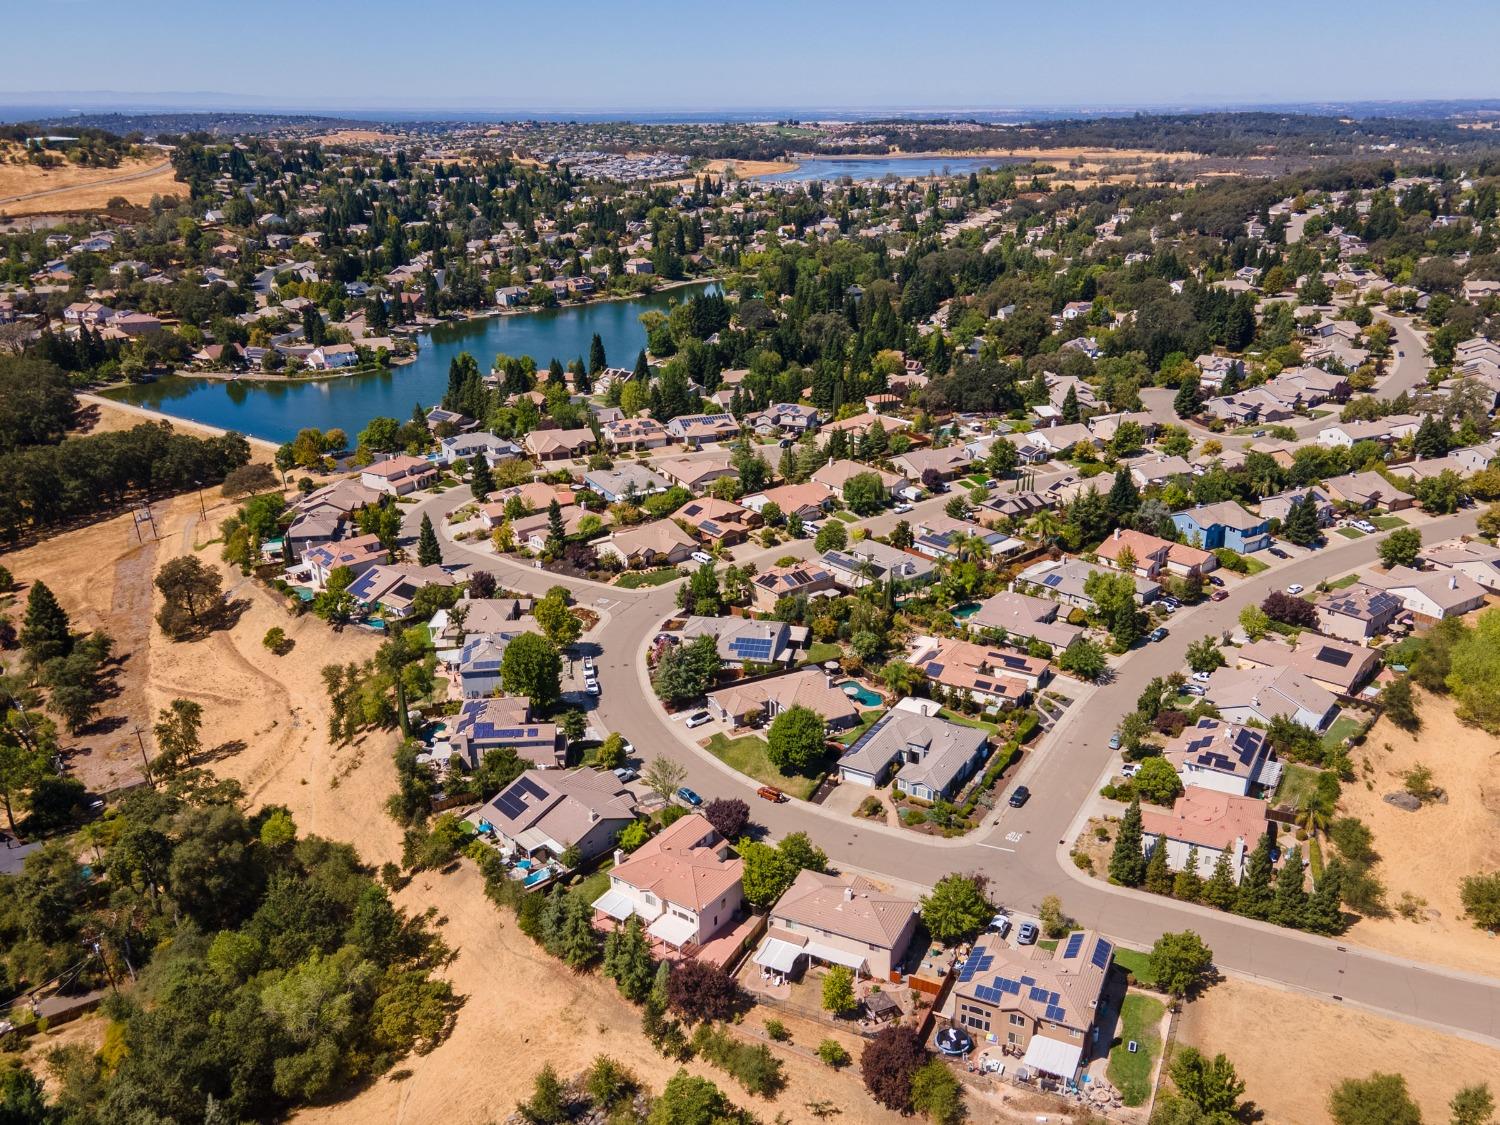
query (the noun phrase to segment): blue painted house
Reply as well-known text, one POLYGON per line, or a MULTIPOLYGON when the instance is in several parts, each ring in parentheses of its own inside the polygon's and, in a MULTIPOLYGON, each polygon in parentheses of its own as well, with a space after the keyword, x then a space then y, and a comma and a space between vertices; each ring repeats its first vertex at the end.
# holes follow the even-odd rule
POLYGON ((1243 554, 1253 553, 1267 548, 1272 542, 1266 518, 1250 513, 1235 501, 1224 501, 1200 506, 1172 515, 1173 523, 1188 543, 1209 550, 1226 547, 1243 554))

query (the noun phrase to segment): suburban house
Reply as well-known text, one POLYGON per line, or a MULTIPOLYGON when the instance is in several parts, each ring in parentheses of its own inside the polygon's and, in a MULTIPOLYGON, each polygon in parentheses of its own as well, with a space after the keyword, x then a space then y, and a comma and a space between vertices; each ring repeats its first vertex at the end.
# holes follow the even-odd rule
POLYGON ((758 621, 734 616, 716 617, 695 615, 687 618, 682 630, 683 640, 690 641, 704 635, 714 637, 720 657, 729 667, 740 667, 749 664, 791 664, 805 645, 810 632, 808 626, 792 626, 774 620, 758 621))
POLYGON ((934 513, 923 518, 916 526, 913 549, 932 558, 950 558, 957 554, 959 544, 966 540, 979 544, 991 555, 1008 555, 1024 549, 1025 543, 1021 540, 971 521, 953 518, 943 513, 934 513))
POLYGON ((1438 571, 1418 571, 1408 567, 1398 566, 1386 571, 1374 569, 1365 577, 1364 582, 1397 598, 1406 612, 1410 612, 1418 625, 1429 625, 1448 618, 1460 616, 1483 607, 1486 601, 1486 589, 1468 576, 1456 570, 1438 571))
MULTIPOLYGON (((543 509, 510 521, 513 542, 517 549, 526 548, 538 553, 545 551, 551 535, 551 519, 549 509, 543 509)), ((564 536, 576 535, 580 533, 584 519, 591 516, 605 524, 611 523, 612 517, 609 513, 592 513, 582 506, 575 504, 560 505, 558 513, 563 525, 564 536)), ((486 521, 497 527, 504 522, 503 517, 495 521, 491 510, 499 506, 487 504, 485 513, 486 521)))
POLYGON ((531 599, 499 598, 469 598, 466 592, 454 607, 437 610, 429 622, 429 629, 435 646, 440 650, 462 644, 468 637, 539 631, 529 614, 533 604, 531 599))
POLYGON ((1141 577, 1155 579, 1165 571, 1181 576, 1206 574, 1218 567, 1217 558, 1210 552, 1131 529, 1116 528, 1099 546, 1095 552, 1098 559, 1118 570, 1121 553, 1128 550, 1134 558, 1134 573, 1141 577))
POLYGON ((482 832, 491 831, 508 852, 543 861, 556 861, 571 848, 576 848, 582 862, 588 862, 611 848, 619 832, 634 820, 634 798, 610 771, 580 770, 527 770, 471 816, 482 832))
POLYGON ((1081 627, 1058 620, 1059 602, 1008 591, 1001 591, 982 602, 977 610, 965 620, 970 632, 1002 631, 1010 640, 1021 643, 1039 641, 1045 644, 1056 654, 1063 652, 1086 631, 1081 627))
POLYGON ((515 443, 487 432, 481 431, 454 435, 440 439, 440 448, 444 461, 449 464, 460 459, 472 462, 476 457, 483 456, 487 464, 492 468, 502 462, 520 457, 523 451, 515 443))
POLYGON ((1211 673, 1204 697, 1215 706, 1224 720, 1241 725, 1252 722, 1267 726, 1278 716, 1289 718, 1314 731, 1322 731, 1337 713, 1337 702, 1332 693, 1304 674, 1287 667, 1271 668, 1231 669, 1222 667, 1211 673))
POLYGON ((780 976, 793 976, 801 961, 844 966, 858 974, 886 982, 901 965, 917 928, 918 901, 883 890, 861 875, 834 875, 803 869, 770 911, 766 936, 754 956, 755 963, 780 976))
POLYGON ((815 407, 791 403, 777 403, 758 413, 747 418, 746 423, 758 432, 771 434, 780 433, 799 435, 816 429, 822 418, 815 407))
POLYGON ((697 547, 697 541, 671 520, 663 519, 617 530, 596 544, 597 554, 618 559, 626 567, 673 565, 686 561, 697 547))
POLYGON ((373 464, 362 469, 359 482, 371 490, 395 496, 403 496, 434 483, 438 475, 438 468, 425 458, 412 456, 397 456, 373 464))
POLYGON ((937 573, 934 563, 928 559, 872 539, 853 542, 843 550, 829 550, 819 556, 824 568, 831 572, 835 582, 841 589, 854 590, 875 583, 891 581, 900 589, 924 585, 932 581, 937 573))
POLYGON ((703 445, 731 440, 739 435, 741 429, 731 413, 680 415, 670 420, 665 427, 671 438, 691 448, 697 448, 703 445))
POLYGON ((1168 868, 1177 872, 1185 869, 1191 849, 1197 848, 1198 872, 1203 879, 1210 878, 1221 855, 1227 853, 1236 883, 1243 875, 1248 857, 1271 826, 1265 801, 1196 786, 1187 787, 1169 811, 1150 806, 1142 806, 1143 849, 1149 856, 1156 846, 1166 844, 1168 868))
POLYGON ((811 482, 800 484, 789 484, 771 488, 744 498, 742 502, 745 507, 762 516, 768 505, 774 504, 785 517, 796 515, 805 521, 821 519, 833 505, 834 497, 824 488, 811 482))
POLYGON ((1200 506, 1172 515, 1173 522, 1188 543, 1209 550, 1228 548, 1244 555, 1270 547, 1271 541, 1266 518, 1250 514, 1236 501, 1221 501, 1200 506))
POLYGON ((388 554, 376 535, 364 535, 338 541, 320 544, 307 550, 302 559, 302 569, 306 571, 313 586, 318 589, 324 589, 333 570, 343 567, 349 568, 357 577, 373 567, 384 564, 388 554))
POLYGON ((768 723, 783 711, 795 706, 805 707, 822 716, 829 729, 842 729, 857 724, 859 711, 851 697, 833 683, 820 668, 807 668, 782 675, 734 683, 729 687, 708 694, 708 710, 718 718, 738 726, 768 723))
POLYGON ((924 669, 930 679, 956 689, 965 690, 977 701, 999 703, 1001 699, 987 700, 983 681, 993 676, 1018 679, 1027 690, 1038 690, 1052 677, 1049 660, 1011 649, 973 643, 967 640, 920 635, 912 640, 907 662, 924 669), (931 669, 933 663, 941 666, 941 674, 934 674, 931 669), (978 677, 979 683, 970 682, 973 677, 978 677))
POLYGON ((1359 581, 1350 586, 1321 593, 1315 603, 1317 611, 1319 632, 1348 641, 1363 642, 1385 633, 1403 608, 1399 598, 1376 587, 1359 581))
POLYGON ((754 609, 763 612, 771 612, 782 597, 794 595, 812 596, 836 593, 837 587, 833 573, 818 563, 799 560, 786 566, 770 568, 751 579, 754 609))
POLYGON ((654 419, 649 418, 622 418, 602 424, 601 431, 607 445, 616 450, 641 450, 658 448, 669 444, 670 436, 666 428, 654 419))
POLYGON ((1324 484, 1327 494, 1335 501, 1366 510, 1398 511, 1411 507, 1415 502, 1414 496, 1388 481, 1376 471, 1359 471, 1327 479, 1324 484))
POLYGON ((901 495, 914 497, 920 493, 905 477, 876 468, 848 459, 842 459, 827 463, 811 475, 810 481, 827 489, 830 493, 842 498, 845 484, 856 476, 873 475, 880 480, 885 496, 891 498, 901 495))
MULTIPOLYGON (((1014 580, 1018 587, 1031 589, 1045 596, 1049 595, 1061 602, 1087 610, 1093 608, 1093 600, 1085 591, 1087 580, 1093 573, 1113 573, 1107 569, 1072 558, 1057 560, 1044 559, 1024 569, 1014 580)), ((1133 575, 1138 604, 1147 604, 1161 594, 1161 585, 1153 580, 1133 575)))
POLYGON ((1335 508, 1326 491, 1316 487, 1302 489, 1291 489, 1262 499, 1259 504, 1259 512, 1267 521, 1274 520, 1284 524, 1293 505, 1302 503, 1305 496, 1311 496, 1316 509, 1318 526, 1328 528, 1335 520, 1335 508))
POLYGON ((1069 453, 1080 443, 1098 448, 1104 443, 1087 426, 1080 423, 1063 423, 1027 432, 1021 439, 1025 444, 1043 449, 1052 457, 1061 457, 1069 453))
POLYGON ((717 450, 694 456, 685 456, 654 461, 656 470, 673 482, 681 485, 696 493, 703 491, 716 480, 737 475, 737 471, 731 463, 731 455, 726 451, 717 450))
POLYGON ((636 914, 646 924, 646 933, 664 946, 686 953, 704 945, 737 921, 744 907, 742 881, 743 864, 703 815, 694 812, 678 820, 618 862, 610 871, 610 888, 592 903, 599 924, 612 928, 636 914))
POLYGON ((690 501, 674 513, 672 518, 685 522, 702 543, 708 546, 732 546, 747 539, 751 531, 760 526, 762 521, 759 515, 734 502, 706 496, 690 501))
POLYGON ((958 969, 956 981, 941 1015, 978 1041, 1002 1043, 1007 1050, 1020 1054, 1020 1065, 1071 1082, 1090 1046, 1096 1018, 1100 1015, 1114 946, 1094 930, 1076 930, 1051 950, 1039 944, 1011 945, 996 933, 982 934, 958 969))
MULTIPOLYGON (((565 764, 565 743, 555 724, 531 721, 529 700, 515 697, 492 697, 463 702, 446 739, 446 749, 461 756, 471 768, 477 767, 489 750, 509 748, 538 769, 562 768, 565 764)), ((442 752, 445 748, 445 742, 438 742, 433 749, 442 752)))
POLYGON ((994 513, 998 518, 1024 521, 1041 511, 1051 509, 1055 502, 1054 498, 1042 493, 1030 490, 1025 490, 996 497, 981 505, 984 511, 994 513))
POLYGON ((628 499, 642 499, 647 496, 668 491, 671 486, 665 478, 642 465, 626 463, 609 470, 591 470, 584 475, 583 487, 596 493, 611 504, 628 499))
POLYGON ((1353 696, 1380 668, 1380 655, 1377 650, 1344 640, 1304 633, 1294 647, 1268 637, 1242 646, 1233 652, 1233 656, 1242 667, 1273 669, 1285 667, 1301 673, 1336 695, 1353 696))
POLYGON ((1138 488, 1147 488, 1154 485, 1165 485, 1175 478, 1192 475, 1193 465, 1180 456, 1157 454, 1149 454, 1121 462, 1122 467, 1128 470, 1133 481, 1138 488))
POLYGON ((382 564, 367 568, 348 588, 349 595, 367 612, 379 612, 387 621, 403 620, 411 614, 415 597, 420 590, 428 586, 452 587, 466 580, 459 567, 398 565, 394 566, 382 564))
POLYGON ((1239 796, 1250 796, 1252 791, 1267 792, 1274 788, 1281 776, 1281 764, 1264 733, 1255 729, 1204 717, 1172 740, 1163 751, 1163 756, 1173 767, 1185 787, 1194 786, 1239 796))
POLYGON ((1385 444, 1391 444, 1403 437, 1415 434, 1423 419, 1412 415, 1392 415, 1385 418, 1366 421, 1340 422, 1320 430, 1316 439, 1318 444, 1339 448, 1348 448, 1361 441, 1375 441, 1385 444))
POLYGON ((584 455, 593 449, 595 442, 593 431, 589 428, 533 430, 526 435, 523 442, 525 450, 541 462, 566 460, 584 455))
POLYGON ((1434 571, 1453 571, 1464 575, 1491 593, 1500 593, 1500 547, 1492 546, 1479 540, 1452 539, 1422 547, 1420 554, 1422 561, 1434 571))
POLYGON ((953 445, 938 449, 914 449, 891 460, 896 468, 907 480, 920 483, 928 470, 935 472, 939 478, 946 480, 958 475, 967 469, 971 462, 968 454, 962 446, 953 445))
POLYGON ((896 765, 895 788, 914 797, 929 800, 950 797, 983 761, 988 749, 984 730, 952 723, 923 711, 924 705, 935 712, 937 706, 908 699, 900 702, 872 725, 838 760, 840 781, 879 788, 896 765))

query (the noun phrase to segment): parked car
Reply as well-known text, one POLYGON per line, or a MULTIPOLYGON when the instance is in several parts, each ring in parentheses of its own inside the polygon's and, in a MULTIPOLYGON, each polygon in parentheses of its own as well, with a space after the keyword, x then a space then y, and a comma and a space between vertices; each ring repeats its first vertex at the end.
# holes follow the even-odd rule
POLYGON ((1279 559, 1287 559, 1291 557, 1286 551, 1278 547, 1273 546, 1268 548, 1268 553, 1279 559))
POLYGON ((1178 607, 1176 604, 1163 600, 1158 603, 1165 612, 1169 614, 1174 614, 1178 607))
POLYGON ((685 786, 677 788, 676 796, 690 806, 695 808, 701 806, 703 802, 702 798, 691 789, 685 786))
POLYGON ((1374 534, 1378 529, 1374 524, 1366 520, 1360 519, 1352 522, 1352 526, 1356 529, 1367 534, 1374 534))
POLYGON ((596 671, 596 666, 594 660, 590 657, 585 656, 582 662, 582 667, 586 677, 592 677, 596 671))
POLYGON ((712 721, 712 717, 708 711, 698 711, 689 716, 686 721, 687 728, 692 729, 707 724, 712 721))
POLYGON ((1026 922, 1021 924, 1017 933, 1017 943, 1020 945, 1028 945, 1036 943, 1039 934, 1038 927, 1034 923, 1026 922))
POLYGON ((586 679, 585 684, 585 692, 591 696, 599 696, 601 693, 600 685, 597 679, 591 677, 586 679))
POLYGON ((760 786, 757 791, 757 796, 775 803, 780 803, 788 800, 787 796, 780 790, 771 786, 760 786))
POLYGON ((615 769, 611 772, 623 783, 634 780, 639 776, 638 771, 631 767, 623 766, 615 769))
POLYGON ((1184 694, 1195 696, 1201 696, 1205 695, 1205 690, 1200 684, 1192 683, 1187 683, 1181 689, 1184 694))
POLYGON ((1216 602, 1226 600, 1229 596, 1225 590, 1214 590, 1210 595, 1210 599, 1216 602))
POLYGON ((1166 638, 1168 631, 1165 627, 1156 627, 1148 636, 1150 641, 1155 642, 1159 642, 1166 638))
POLYGON ((1117 730, 1111 734, 1108 745, 1111 750, 1118 750, 1121 745, 1121 733, 1117 730))
POLYGON ((1291 583, 1286 588, 1286 593, 1293 595, 1299 595, 1304 592, 1304 587, 1298 583, 1291 583))
POLYGON ((985 486, 992 489, 998 487, 1000 482, 996 479, 989 479, 985 482, 985 486))
POLYGON ((1207 683, 1210 679, 1210 673, 1205 671, 1196 671, 1192 673, 1192 680, 1202 683, 1207 683))
POLYGON ((1215 587, 1221 588, 1225 586, 1224 580, 1218 576, 1210 574, 1206 577, 1209 584, 1215 587))
POLYGON ((693 561, 702 564, 712 564, 714 560, 712 556, 706 552, 702 551, 693 551, 690 557, 693 561))
POLYGON ((994 933, 1003 939, 1008 933, 1012 927, 1012 922, 1008 915, 1003 912, 999 912, 994 915, 987 926, 987 931, 994 933))
POLYGON ((911 512, 913 509, 913 505, 909 503, 904 502, 896 504, 893 508, 893 511, 898 514, 905 514, 911 512))
POLYGON ((1134 762, 1130 762, 1123 765, 1121 769, 1121 776, 1127 779, 1132 778, 1138 773, 1141 764, 1134 762))
POLYGON ((1019 808, 1025 805, 1029 799, 1030 795, 1029 789, 1026 786, 1022 785, 1016 787, 1010 795, 1008 802, 1011 808, 1019 808))

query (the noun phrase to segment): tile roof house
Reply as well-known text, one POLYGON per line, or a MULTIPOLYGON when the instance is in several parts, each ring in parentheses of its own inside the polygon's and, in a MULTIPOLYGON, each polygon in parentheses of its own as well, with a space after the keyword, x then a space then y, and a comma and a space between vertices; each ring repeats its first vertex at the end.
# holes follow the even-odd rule
MULTIPOLYGON (((1086 609, 1093 608, 1093 600, 1086 592, 1087 579, 1094 573, 1114 573, 1107 568, 1096 566, 1074 558, 1064 558, 1060 560, 1044 559, 1024 569, 1015 579, 1016 587, 1045 596, 1050 596, 1064 603, 1086 609)), ((1161 586, 1156 581, 1133 575, 1137 600, 1141 604, 1146 604, 1161 594, 1161 586)))
POLYGON ((726 451, 716 450, 695 456, 686 456, 654 461, 656 470, 673 482, 684 486, 695 492, 701 492, 715 480, 737 475, 731 461, 731 455, 726 451))
POLYGON ((1327 493, 1333 500, 1350 504, 1363 509, 1377 509, 1395 511, 1411 507, 1415 502, 1414 496, 1388 481, 1376 471, 1359 471, 1327 479, 1324 484, 1327 493))
POLYGON ((894 581, 900 589, 928 584, 936 577, 936 567, 932 560, 871 539, 850 543, 844 550, 828 550, 819 557, 823 566, 832 573, 835 582, 842 589, 855 590, 877 582, 894 581))
POLYGON ((1349 641, 1362 642, 1386 632, 1403 608, 1400 599, 1370 584, 1358 582, 1350 586, 1325 592, 1317 596, 1318 632, 1349 641))
POLYGON ((1405 610, 1410 612, 1419 624, 1428 625, 1438 621, 1472 612, 1483 607, 1486 602, 1486 590, 1467 575, 1456 570, 1438 571, 1419 571, 1406 567, 1398 566, 1386 571, 1375 569, 1368 573, 1365 582, 1399 599, 1405 610))
POLYGON ((1491 593, 1500 593, 1500 547, 1490 545, 1479 540, 1452 539, 1424 546, 1419 553, 1421 560, 1435 571, 1454 571, 1463 574, 1491 593))
POLYGON ((1010 555, 1024 549, 1026 543, 1014 537, 972 521, 952 517, 940 512, 924 516, 916 525, 913 549, 931 558, 953 558, 964 539, 980 544, 992 555, 1010 555))
POLYGON ((1268 637, 1242 646, 1231 654, 1239 664, 1246 667, 1271 668, 1287 667, 1301 673, 1337 695, 1352 696, 1379 670, 1381 661, 1378 650, 1344 640, 1304 633, 1293 647, 1268 637))
POLYGON ((745 423, 758 432, 800 434, 816 429, 822 418, 815 407, 789 403, 777 403, 758 413, 747 418, 745 423))
POLYGON ((668 491, 671 486, 666 479, 643 465, 623 463, 610 470, 589 470, 583 478, 583 486, 596 493, 610 504, 629 498, 643 498, 647 496, 668 491))
POLYGON ((1007 637, 1018 642, 1042 641, 1056 654, 1063 652, 1086 631, 1082 628, 1058 619, 1059 604, 1051 600, 1008 591, 1001 591, 982 602, 977 610, 965 620, 970 632, 1003 631, 1007 637))
POLYGON ((952 445, 939 449, 914 449, 892 459, 892 464, 911 482, 921 482, 924 472, 930 469, 944 479, 949 479, 966 470, 972 460, 962 446, 952 445))
POLYGON ((1277 520, 1284 523, 1293 505, 1302 502, 1305 496, 1311 496, 1317 513, 1319 527, 1329 527, 1335 520, 1335 509, 1326 492, 1316 486, 1311 488, 1290 489, 1280 493, 1262 498, 1258 506, 1260 514, 1268 520, 1277 520))
POLYGON ((747 725, 748 721, 769 720, 793 706, 805 707, 821 715, 830 729, 842 729, 858 722, 858 709, 849 695, 834 684, 820 668, 808 668, 781 675, 740 682, 710 694, 707 698, 709 711, 719 718, 737 725, 747 725))
POLYGON ((673 514, 673 518, 688 523, 691 532, 704 544, 730 546, 743 542, 762 522, 759 515, 732 501, 706 496, 688 502, 673 514))
POLYGON ((651 418, 622 418, 604 424, 601 428, 605 442, 612 448, 620 450, 636 450, 658 448, 667 445, 671 436, 662 424, 651 418))
POLYGON ((373 567, 384 563, 388 554, 376 535, 364 535, 314 546, 304 553, 301 564, 309 574, 313 586, 318 589, 324 588, 332 571, 341 567, 348 567, 357 577, 373 567))
POLYGON ((984 759, 988 748, 984 730, 955 724, 917 710, 895 707, 880 718, 838 759, 840 781, 878 788, 897 763, 895 786, 904 793, 927 800, 950 796, 984 759))
POLYGON ((1163 749, 1163 756, 1175 769, 1184 786, 1194 786, 1239 796, 1248 796, 1255 791, 1266 792, 1274 788, 1281 776, 1281 764, 1263 732, 1205 716, 1183 731, 1163 749))
POLYGON ((682 629, 683 640, 689 641, 705 635, 714 637, 719 655, 731 667, 753 664, 793 663, 799 650, 805 644, 810 632, 807 626, 792 626, 773 620, 759 621, 733 616, 718 617, 694 615, 687 618, 682 629))
POLYGON ((471 815, 482 831, 490 830, 509 851, 536 859, 557 860, 570 848, 576 847, 585 863, 609 849, 620 831, 634 820, 634 800, 623 784, 610 771, 581 770, 527 770, 471 815))
POLYGON ((921 635, 912 640, 908 653, 908 662, 922 669, 930 681, 941 683, 953 690, 966 692, 972 699, 983 704, 1009 707, 1024 702, 1029 691, 1038 690, 1052 677, 1049 660, 1000 646, 989 646, 955 638, 943 638, 921 635))
POLYGON ((386 565, 382 563, 362 572, 349 587, 349 593, 358 604, 368 612, 378 612, 387 620, 400 620, 410 615, 416 594, 428 585, 454 587, 467 579, 461 566, 440 566, 386 565))
POLYGON ((522 455, 522 449, 513 442, 488 432, 479 431, 454 435, 440 439, 440 447, 444 460, 449 463, 459 459, 470 461, 482 455, 491 469, 504 461, 516 459, 522 455))
POLYGON ((742 502, 745 507, 759 514, 770 504, 774 503, 785 518, 795 514, 804 520, 815 520, 821 518, 833 506, 834 498, 824 487, 809 482, 801 484, 788 484, 771 488, 744 498, 742 502))
POLYGON ((1142 808, 1143 849, 1148 856, 1160 843, 1165 842, 1169 869, 1179 871, 1185 869, 1190 849, 1197 847, 1198 873, 1206 879, 1211 876, 1221 854, 1229 854, 1231 871, 1237 883, 1242 877, 1248 857, 1271 826, 1267 816, 1267 804, 1262 800, 1194 786, 1187 787, 1169 812, 1149 805, 1142 808))
POLYGON ((628 567, 674 565, 687 560, 698 546, 697 541, 671 520, 664 519, 620 529, 595 544, 598 555, 615 557, 628 567))
POLYGON ((842 498, 845 484, 854 477, 866 474, 873 474, 880 480, 886 496, 892 497, 912 487, 907 478, 849 459, 841 459, 827 463, 811 475, 810 481, 825 488, 832 494, 842 498))
POLYGON ((438 468, 425 458, 412 456, 396 456, 361 469, 360 483, 370 489, 396 496, 403 496, 434 483, 438 475, 438 468))
POLYGON ((643 919, 649 936, 676 950, 687 951, 704 944, 737 920, 744 903, 741 881, 744 866, 703 815, 694 812, 678 820, 612 867, 609 889, 592 903, 598 921, 607 925, 622 923, 633 914, 643 919))
POLYGON ((993 932, 980 936, 959 968, 952 991, 940 1014, 951 1024, 962 1028, 976 1040, 1001 1043, 1007 1050, 1021 1054, 1020 1065, 1071 1082, 1090 1043, 1090 1033, 1101 1012, 1114 946, 1094 930, 1076 930, 1051 951, 1038 944, 1013 946, 993 932))
POLYGON ((670 436, 690 448, 696 448, 702 445, 732 440, 740 434, 740 426, 731 413, 683 415, 670 419, 666 427, 670 436))
POLYGON ((1189 544, 1210 550, 1226 547, 1242 554, 1252 553, 1270 547, 1271 541, 1266 519, 1251 514, 1235 501, 1222 501, 1195 507, 1172 515, 1173 523, 1189 544))
POLYGON ((754 609, 769 613, 781 598, 787 596, 829 594, 837 591, 834 573, 818 563, 799 560, 786 566, 769 568, 755 576, 751 581, 754 609))
MULTIPOLYGON (((538 769, 560 768, 565 765, 565 744, 555 724, 536 722, 530 719, 530 704, 522 697, 491 697, 463 702, 446 741, 452 752, 459 754, 472 768, 477 767, 488 750, 509 748, 538 769)), ((444 743, 438 743, 434 749, 441 749, 444 743)))
POLYGON ((542 462, 565 460, 582 455, 593 449, 595 440, 592 430, 587 428, 534 430, 527 434, 523 442, 525 450, 542 462))
POLYGON ((1238 724, 1253 722, 1268 725, 1275 716, 1287 717, 1314 731, 1322 731, 1338 711, 1336 698, 1329 691, 1307 676, 1290 668, 1255 668, 1240 670, 1221 667, 1213 672, 1205 688, 1205 698, 1215 706, 1224 720, 1238 724))
POLYGON ((790 976, 801 958, 830 965, 843 965, 858 973, 884 982, 903 961, 918 924, 918 901, 884 890, 861 875, 833 875, 803 869, 769 912, 767 934, 754 956, 754 962, 775 973, 790 976))

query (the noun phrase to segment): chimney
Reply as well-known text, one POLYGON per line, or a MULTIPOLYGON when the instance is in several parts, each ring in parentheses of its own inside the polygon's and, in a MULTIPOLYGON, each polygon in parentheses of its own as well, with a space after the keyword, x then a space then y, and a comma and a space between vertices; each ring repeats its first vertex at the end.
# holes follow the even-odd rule
POLYGON ((615 848, 613 854, 613 861, 615 866, 619 866, 623 862, 625 853, 620 848, 615 848))
POLYGON ((844 901, 848 902, 852 901, 854 894, 853 887, 845 887, 843 891, 843 897, 844 901))
POLYGON ((1115 527, 1113 534, 1113 538, 1118 541, 1121 537, 1121 528, 1115 527))

